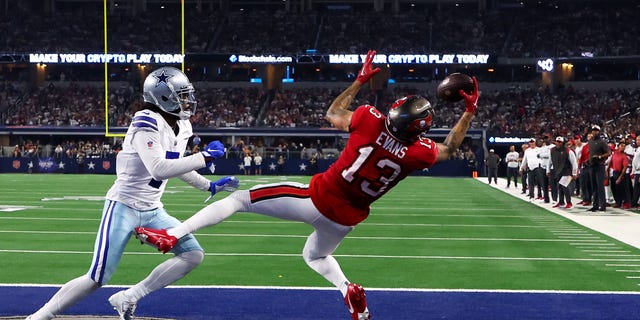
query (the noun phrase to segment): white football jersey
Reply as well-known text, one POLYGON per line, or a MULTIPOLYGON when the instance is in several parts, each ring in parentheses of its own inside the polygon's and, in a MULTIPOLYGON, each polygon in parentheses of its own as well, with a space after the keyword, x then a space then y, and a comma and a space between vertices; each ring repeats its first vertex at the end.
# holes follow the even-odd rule
POLYGON ((204 167, 205 163, 203 155, 199 153, 186 157, 182 157, 192 134, 192 128, 189 120, 181 120, 177 122, 179 129, 177 136, 169 125, 160 114, 149 110, 142 110, 135 114, 125 136, 121 151, 117 154, 116 165, 117 179, 106 195, 107 199, 121 202, 137 210, 147 210, 162 207, 161 198, 169 178, 179 177, 199 189, 206 191, 209 187, 209 180, 196 173, 194 170, 204 167))

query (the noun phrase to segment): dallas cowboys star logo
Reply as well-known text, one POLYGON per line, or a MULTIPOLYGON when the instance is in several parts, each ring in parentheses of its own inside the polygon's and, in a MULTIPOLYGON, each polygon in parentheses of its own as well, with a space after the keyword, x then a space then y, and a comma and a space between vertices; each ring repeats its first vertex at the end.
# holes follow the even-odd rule
POLYGON ((174 76, 166 74, 166 70, 162 70, 162 72, 160 75, 154 74, 153 76, 158 80, 156 84, 156 88, 161 83, 167 84, 167 80, 172 77, 174 76))

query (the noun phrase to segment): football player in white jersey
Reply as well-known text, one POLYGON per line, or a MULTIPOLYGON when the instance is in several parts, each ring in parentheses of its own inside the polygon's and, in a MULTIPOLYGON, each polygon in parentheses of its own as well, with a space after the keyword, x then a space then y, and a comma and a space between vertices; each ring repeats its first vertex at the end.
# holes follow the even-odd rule
MULTIPOLYGON (((236 177, 226 177, 216 181, 210 181, 194 170, 208 166, 213 169, 213 160, 224 155, 224 145, 218 141, 211 142, 202 152, 183 157, 189 139, 193 133, 189 118, 195 111, 197 105, 194 95, 195 89, 185 74, 176 68, 162 67, 150 73, 144 82, 143 97, 146 104, 144 109, 135 113, 125 137, 122 149, 117 156, 116 164, 117 178, 107 194, 101 221, 95 242, 93 258, 87 273, 66 283, 43 307, 27 318, 32 320, 51 319, 107 283, 115 272, 127 243, 136 227, 169 228, 177 226, 180 222, 165 211, 161 199, 169 178, 177 177, 198 189, 214 194, 219 191, 234 191, 240 185, 236 177)), ((204 256, 202 248, 192 234, 182 239, 172 252, 174 256, 156 267, 145 279, 128 289, 117 292, 108 299, 122 320, 131 320, 139 299, 180 279, 200 264, 204 256)))

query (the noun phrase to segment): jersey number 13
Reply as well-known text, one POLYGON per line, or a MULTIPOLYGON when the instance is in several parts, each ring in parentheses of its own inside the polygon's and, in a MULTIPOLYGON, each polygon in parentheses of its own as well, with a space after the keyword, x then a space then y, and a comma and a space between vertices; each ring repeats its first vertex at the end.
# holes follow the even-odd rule
MULTIPOLYGON (((373 197, 378 197, 386 191, 390 182, 394 181, 399 175, 401 171, 401 166, 395 162, 388 158, 384 158, 377 161, 374 165, 381 170, 377 170, 380 174, 379 178, 375 181, 368 180, 363 178, 360 187, 363 192, 373 197), (390 168, 394 171, 389 175, 384 175, 383 168, 390 168), (378 189, 372 188, 372 184, 376 183, 380 185, 378 189)), ((342 177, 347 181, 351 183, 357 178, 358 172, 366 161, 372 154, 374 147, 368 146, 358 149, 359 155, 353 163, 352 165, 342 171, 342 177)))

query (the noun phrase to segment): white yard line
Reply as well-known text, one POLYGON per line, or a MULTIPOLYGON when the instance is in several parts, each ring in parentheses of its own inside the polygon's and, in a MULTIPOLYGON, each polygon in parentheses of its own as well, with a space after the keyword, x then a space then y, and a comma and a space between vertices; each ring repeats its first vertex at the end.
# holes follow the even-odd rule
MULTIPOLYGON (((413 292, 423 292, 446 293, 450 292, 471 293, 506 293, 551 294, 609 295, 640 295, 640 291, 587 291, 565 290, 522 290, 500 289, 463 289, 431 288, 381 288, 367 287, 367 291, 413 292)), ((329 291, 335 291, 335 287, 329 287, 279 286, 249 286, 227 285, 172 285, 165 287, 169 289, 236 289, 259 290, 306 290, 329 291)), ((0 287, 49 287, 60 288, 61 284, 29 284, 17 283, 15 284, 0 284, 0 287)), ((129 288, 129 286, 115 285, 105 285, 104 288, 129 288)))
MULTIPOLYGON (((513 261, 535 261, 572 262, 577 261, 600 262, 640 262, 640 257, 631 259, 629 258, 579 258, 557 257, 513 257, 491 256, 450 256, 402 255, 374 255, 336 254, 335 257, 348 258, 383 259, 418 260, 486 260, 513 261)), ((260 253, 256 252, 238 253, 224 253, 206 252, 205 256, 216 256, 221 257, 228 256, 239 257, 237 256, 272 257, 295 257, 297 260, 301 254, 297 253, 260 253)), ((0 250, 0 253, 19 253, 42 254, 85 254, 90 255, 94 252, 84 251, 59 251, 37 250, 0 250)), ((158 255, 158 253, 152 252, 125 252, 124 255, 158 255)))
MULTIPOLYGON (((559 239, 525 238, 485 238, 463 237, 458 238, 446 237, 399 237, 377 236, 350 236, 346 239, 353 240, 376 240, 387 241, 391 240, 408 241, 486 241, 509 242, 570 242, 571 245, 599 245, 597 246, 615 245, 606 243, 606 240, 596 239, 585 239, 581 238, 559 239)), ((273 234, 205 234, 195 233, 199 237, 234 237, 277 238, 307 238, 309 235, 273 234)), ((88 234, 95 235, 95 231, 45 231, 23 230, 0 230, 0 233, 29 234, 73 234, 84 235, 88 234)))
MULTIPOLYGON (((581 200, 577 198, 573 197, 574 207, 571 209, 564 209, 552 208, 553 203, 545 203, 542 201, 537 201, 529 202, 527 194, 521 194, 521 188, 505 188, 506 184, 506 179, 499 177, 498 184, 488 185, 494 188, 521 199, 532 204, 546 209, 568 219, 586 227, 637 248, 640 248, 640 215, 626 210, 611 208, 607 208, 605 213, 593 213, 586 211, 587 207, 578 206, 575 204, 581 200)), ((487 183, 485 179, 480 179, 477 181, 487 183)))

